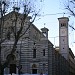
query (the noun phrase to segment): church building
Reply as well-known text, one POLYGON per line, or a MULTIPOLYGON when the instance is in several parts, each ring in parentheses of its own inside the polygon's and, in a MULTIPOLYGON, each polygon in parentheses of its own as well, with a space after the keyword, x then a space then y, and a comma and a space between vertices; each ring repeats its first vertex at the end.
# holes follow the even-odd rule
POLYGON ((25 31, 27 32, 19 39, 16 47, 16 51, 14 52, 12 56, 11 57, 11 52, 13 47, 14 41, 15 40, 14 35, 12 32, 13 29, 13 32, 17 32, 18 31, 20 26, 21 26, 21 18, 24 16, 21 14, 16 13, 18 14, 18 17, 15 23, 15 12, 12 12, 4 16, 4 25, 3 34, 2 38, 8 37, 7 38, 2 44, 1 53, 2 54, 1 57, 2 58, 1 62, 3 63, 8 59, 9 59, 10 56, 11 58, 11 59, 7 66, 4 70, 4 73, 7 74, 13 74, 11 73, 19 74, 17 73, 28 74, 26 73, 31 74, 49 74, 47 75, 51 74, 50 75, 52 74, 52 67, 54 70, 53 65, 55 64, 52 64, 54 56, 53 57, 53 52, 54 50, 53 45, 48 39, 48 32, 50 30, 45 27, 41 29, 41 31, 33 24, 30 25, 30 28, 29 26, 31 17, 30 16, 28 17, 27 18, 24 23, 24 26, 22 32, 26 32, 25 31), (27 31, 25 30, 28 29, 27 31))

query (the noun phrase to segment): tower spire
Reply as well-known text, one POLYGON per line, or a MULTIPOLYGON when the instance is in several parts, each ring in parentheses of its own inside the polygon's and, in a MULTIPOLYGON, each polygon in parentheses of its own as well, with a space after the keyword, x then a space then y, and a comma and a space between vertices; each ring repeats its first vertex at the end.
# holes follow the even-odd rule
POLYGON ((63 11, 63 18, 65 14, 63 11))
POLYGON ((44 23, 44 28, 46 24, 47 23, 44 23))

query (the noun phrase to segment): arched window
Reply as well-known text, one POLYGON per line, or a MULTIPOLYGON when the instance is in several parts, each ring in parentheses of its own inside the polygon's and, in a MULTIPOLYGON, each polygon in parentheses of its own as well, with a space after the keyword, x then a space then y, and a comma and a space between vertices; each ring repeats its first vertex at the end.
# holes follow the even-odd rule
POLYGON ((7 39, 10 40, 10 31, 8 31, 7 34, 7 39))
POLYGON ((33 49, 33 58, 36 58, 36 49, 33 49))
POLYGON ((45 56, 45 49, 43 49, 43 56, 45 56))
POLYGON ((61 23, 61 27, 66 27, 66 23, 61 23))
POLYGON ((32 74, 37 74, 37 66, 38 65, 34 64, 32 66, 32 74))
POLYGON ((34 64, 33 63, 32 68, 37 68, 37 66, 38 65, 34 64))

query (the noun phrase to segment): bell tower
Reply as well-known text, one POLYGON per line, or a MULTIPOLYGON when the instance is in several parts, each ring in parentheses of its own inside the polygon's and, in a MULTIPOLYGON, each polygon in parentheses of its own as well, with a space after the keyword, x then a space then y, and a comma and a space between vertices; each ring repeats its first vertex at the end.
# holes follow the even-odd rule
POLYGON ((48 39, 48 33, 49 29, 45 27, 41 29, 44 36, 48 39))
POLYGON ((62 18, 58 18, 59 22, 59 50, 61 51, 59 51, 62 56, 64 56, 64 58, 68 60, 69 51, 69 47, 68 34, 68 23, 69 19, 66 17, 60 17, 62 18))

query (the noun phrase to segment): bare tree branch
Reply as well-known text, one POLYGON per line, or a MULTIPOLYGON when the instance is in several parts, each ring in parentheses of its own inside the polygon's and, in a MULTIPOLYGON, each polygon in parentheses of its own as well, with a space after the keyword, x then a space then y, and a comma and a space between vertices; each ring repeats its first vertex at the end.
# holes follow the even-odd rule
POLYGON ((67 8, 65 9, 67 9, 71 12, 74 17, 75 17, 75 14, 73 10, 72 11, 68 5, 67 8))
POLYGON ((69 25, 74 31, 75 29, 73 26, 69 25))
MULTIPOLYGON (((75 17, 75 10, 74 12, 75 6, 75 0, 71 0, 70 2, 69 0, 69 3, 67 7, 66 8, 69 12, 70 10, 71 15, 75 17)), ((75 29, 73 26, 69 25, 74 31, 75 29)))
POLYGON ((0 43, 0 44, 4 42, 7 38, 5 38, 1 40, 0 43))
MULTIPOLYGON (((18 7, 15 7, 13 6, 14 7, 15 19, 14 19, 15 23, 14 26, 13 25, 10 25, 10 29, 12 30, 10 31, 10 35, 13 34, 14 38, 16 38, 14 40, 13 46, 11 52, 9 54, 10 54, 10 56, 9 59, 6 59, 6 61, 5 60, 3 64, 0 64, 2 67, 1 69, 2 69, 3 72, 4 68, 8 66, 9 63, 10 63, 11 59, 15 51, 16 51, 17 44, 20 38, 27 33, 26 33, 30 27, 35 20, 36 17, 39 12, 37 14, 35 14, 36 13, 35 10, 32 10, 32 7, 33 5, 30 5, 30 4, 32 1, 29 1, 27 0, 26 3, 24 3, 24 7, 23 7, 23 10, 24 12, 23 11, 22 18, 21 18, 21 23, 20 23, 21 25, 20 25, 20 28, 17 30, 17 26, 18 24, 17 24, 19 16, 18 12, 15 12, 15 8, 16 10, 19 11, 19 9, 17 9, 18 7), (31 15, 33 14, 33 17, 31 22, 30 21, 28 26, 25 31, 23 32, 23 28, 24 28, 25 22, 27 20, 27 17, 30 15, 31 12, 31 15), (28 2, 27 1, 28 1, 28 2)), ((2 39, 2 41, 0 41, 0 44, 2 44, 5 40, 7 40, 7 37, 5 39, 2 39)), ((9 6, 8 7, 12 5, 10 5, 8 4, 9 6)), ((33 7, 34 9, 35 7, 33 7)), ((6 35, 8 35, 8 33, 6 35)), ((10 39, 9 41, 11 41, 10 39)), ((3 17, 3 15, 2 16, 3 17)), ((8 30, 7 31, 8 32, 8 30)), ((5 10, 4 10, 5 11, 5 10)), ((32 17, 32 16, 31 16, 32 17)), ((9 28, 8 28, 9 29, 9 28)))

